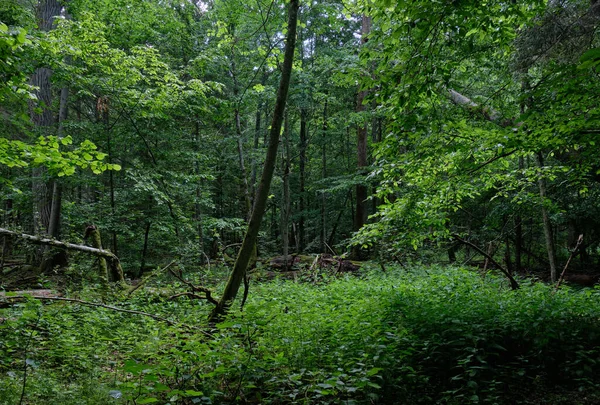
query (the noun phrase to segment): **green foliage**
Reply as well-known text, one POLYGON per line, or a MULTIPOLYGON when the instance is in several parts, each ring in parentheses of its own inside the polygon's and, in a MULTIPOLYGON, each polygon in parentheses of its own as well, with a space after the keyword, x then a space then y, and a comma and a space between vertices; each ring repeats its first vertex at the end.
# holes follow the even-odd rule
MULTIPOLYGON (((576 291, 564 288, 557 292, 542 284, 524 284, 519 291, 510 291, 504 281, 458 268, 425 268, 402 271, 394 269, 383 274, 365 265, 363 278, 323 279, 318 285, 277 280, 254 285, 244 312, 234 311, 228 320, 209 331, 202 323, 211 307, 201 301, 166 299, 181 290, 170 280, 161 281, 125 300, 116 295, 109 299, 112 305, 131 310, 141 310, 191 326, 170 326, 146 317, 75 304, 57 303, 43 306, 34 299, 1 311, 4 320, 0 325, 0 402, 14 403, 20 394, 24 367, 28 369, 26 403, 57 402, 68 404, 141 403, 237 403, 241 402, 337 404, 386 403, 539 403, 560 390, 565 398, 576 397, 579 390, 594 399, 600 362, 600 330, 595 322, 600 314, 597 290, 576 291)), ((82 297, 94 301, 94 292, 86 291, 82 297)))

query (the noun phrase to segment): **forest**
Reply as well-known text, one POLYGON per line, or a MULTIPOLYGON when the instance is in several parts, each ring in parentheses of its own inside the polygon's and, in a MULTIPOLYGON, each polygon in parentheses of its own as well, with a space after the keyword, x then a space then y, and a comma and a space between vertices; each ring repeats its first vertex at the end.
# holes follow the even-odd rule
POLYGON ((596 404, 600 401, 600 139, 600 0, 1 0, 0 9, 0 404, 596 404))

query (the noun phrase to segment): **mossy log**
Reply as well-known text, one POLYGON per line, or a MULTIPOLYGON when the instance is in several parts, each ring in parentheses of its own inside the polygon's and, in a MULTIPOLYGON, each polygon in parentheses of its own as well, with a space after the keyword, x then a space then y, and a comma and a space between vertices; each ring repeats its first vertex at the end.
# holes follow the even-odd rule
MULTIPOLYGON (((110 270, 110 274, 107 265, 106 258, 100 255, 99 260, 99 273, 101 277, 105 280, 124 282, 124 278, 123 271, 117 259, 116 265, 111 265, 110 270)), ((85 236, 85 240, 89 238, 91 243, 93 247, 99 250, 103 250, 102 245, 100 233, 96 226, 91 225, 86 228, 85 236)))

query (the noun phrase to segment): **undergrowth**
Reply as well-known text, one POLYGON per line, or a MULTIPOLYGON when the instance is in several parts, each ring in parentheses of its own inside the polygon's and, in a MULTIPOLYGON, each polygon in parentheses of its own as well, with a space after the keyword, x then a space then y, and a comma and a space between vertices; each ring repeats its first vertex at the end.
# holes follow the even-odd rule
MULTIPOLYGON (((217 404, 240 403, 282 404, 405 404, 599 403, 597 374, 600 368, 600 291, 592 289, 577 291, 564 288, 556 293, 549 286, 524 282, 520 291, 510 291, 504 281, 488 275, 484 277, 467 269, 433 267, 391 271, 365 270, 360 277, 333 278, 322 275, 317 283, 276 280, 252 285, 249 299, 243 311, 235 310, 227 320, 211 330, 205 323, 211 305, 201 301, 169 300, 164 297, 181 290, 181 286, 159 283, 128 298, 114 292, 108 304, 147 312, 178 322, 175 326, 147 317, 69 303, 42 304, 34 299, 0 310, 0 404, 217 404)), ((80 292, 81 298, 90 301, 98 299, 92 290, 80 292)))

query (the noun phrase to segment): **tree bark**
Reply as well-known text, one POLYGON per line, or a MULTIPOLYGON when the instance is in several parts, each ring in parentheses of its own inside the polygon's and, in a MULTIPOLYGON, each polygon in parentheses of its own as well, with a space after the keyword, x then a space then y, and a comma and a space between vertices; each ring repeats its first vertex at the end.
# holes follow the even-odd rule
MULTIPOLYGON (((306 180, 306 164, 307 160, 306 155, 308 132, 307 128, 308 112, 306 107, 309 99, 307 94, 303 92, 302 96, 306 101, 302 102, 300 109, 300 126, 299 161, 299 211, 298 234, 296 238, 297 253, 303 252, 305 248, 305 222, 306 198, 305 194, 306 180)), ((304 39, 304 30, 300 29, 298 34, 299 38, 299 53, 302 70, 306 70, 306 65, 304 39)), ((302 15, 300 18, 304 18, 302 15)))
POLYGON ((307 113, 305 109, 301 109, 300 114, 300 129, 299 162, 300 179, 299 192, 299 207, 300 215, 298 229, 298 242, 299 252, 304 251, 305 245, 305 211, 306 207, 305 194, 306 168, 307 129, 307 113))
MULTIPOLYGON (((552 226, 546 206, 547 192, 546 182, 541 172, 538 180, 538 184, 541 202, 542 219, 548 257, 550 269, 550 277, 552 282, 557 282, 556 257, 555 245, 554 243, 552 226)), ((543 167, 544 163, 542 153, 540 152, 536 155, 537 163, 540 169, 543 167)))
MULTIPOLYGON (((357 231, 365 224, 367 216, 366 208, 367 188, 365 185, 359 184, 356 187, 356 209, 354 221, 354 230, 357 231)), ((357 161, 358 170, 360 171, 367 166, 367 125, 363 124, 358 127, 357 132, 357 161)), ((363 45, 367 42, 371 27, 371 17, 363 15, 362 18, 361 41, 363 45)), ((358 91, 356 110, 357 114, 363 112, 367 109, 364 103, 367 94, 367 90, 358 91)))
POLYGON ((282 159, 283 157, 283 182, 281 216, 281 230, 283 250, 283 255, 285 259, 285 269, 288 265, 287 261, 289 252, 289 228, 290 206, 290 187, 289 183, 290 165, 289 136, 290 138, 289 129, 288 115, 286 111, 284 125, 284 149, 282 159))
MULTIPOLYGON (((326 98, 323 113, 322 142, 321 154, 322 168, 322 180, 324 181, 327 177, 327 155, 326 151, 328 123, 328 103, 326 98)), ((326 248, 325 244, 326 240, 326 197, 325 192, 321 192, 320 221, 320 251, 325 254, 326 248)))
MULTIPOLYGON (((52 88, 50 80, 53 71, 45 67, 39 67, 33 74, 30 81, 31 85, 37 88, 36 93, 38 104, 30 103, 30 116, 39 136, 47 136, 53 131, 54 121, 54 115, 52 109, 52 88), (41 109, 38 113, 37 107, 41 109)), ((32 168, 33 227, 33 233, 40 235, 47 233, 51 221, 52 201, 52 192, 48 182, 47 169, 43 167, 32 168)), ((59 15, 62 7, 58 0, 39 0, 35 11, 38 28, 45 33, 54 28, 54 18, 59 15)), ((44 256, 45 248, 37 250, 35 261, 44 268, 50 266, 44 256)))
MULTIPOLYGON (((100 233, 95 226, 87 226, 85 238, 89 239, 92 245, 95 249, 102 250, 102 245, 100 233)), ((98 273, 101 279, 104 283, 108 283, 109 279, 109 273, 106 258, 102 256, 99 256, 98 261, 98 273)))
POLYGON ((280 134, 291 75, 295 45, 299 0, 290 0, 288 15, 288 28, 283 66, 271 127, 268 146, 262 175, 252 213, 243 242, 227 284, 218 305, 214 308, 208 319, 212 322, 218 321, 224 316, 234 299, 245 276, 246 270, 255 246, 260 226, 267 202, 276 161, 280 134))
POLYGON ((100 249, 95 248, 83 245, 79 245, 44 237, 15 232, 4 228, 0 228, 0 235, 14 237, 25 240, 32 243, 46 245, 69 250, 75 250, 101 257, 107 258, 113 261, 119 261, 118 257, 108 250, 100 249))

